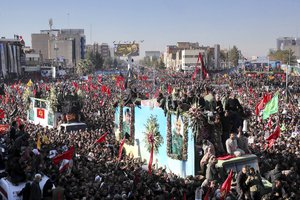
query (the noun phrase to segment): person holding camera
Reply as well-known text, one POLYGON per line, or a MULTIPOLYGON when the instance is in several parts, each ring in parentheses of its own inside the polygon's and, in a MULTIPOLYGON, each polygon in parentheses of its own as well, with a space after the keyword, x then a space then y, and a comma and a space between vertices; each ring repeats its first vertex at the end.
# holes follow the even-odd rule
POLYGON ((255 172, 255 169, 251 167, 249 171, 248 177, 245 183, 249 188, 250 192, 250 196, 252 200, 260 199, 260 193, 263 186, 261 178, 258 172, 255 172))

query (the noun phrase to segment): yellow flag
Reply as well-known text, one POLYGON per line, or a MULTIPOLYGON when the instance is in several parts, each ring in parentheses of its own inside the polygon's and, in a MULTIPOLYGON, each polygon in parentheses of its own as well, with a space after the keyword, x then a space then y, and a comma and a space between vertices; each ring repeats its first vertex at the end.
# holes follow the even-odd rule
POLYGON ((47 136, 45 135, 43 135, 42 138, 42 142, 45 144, 49 144, 50 142, 47 136))
POLYGON ((32 79, 30 79, 27 84, 28 87, 31 87, 33 83, 31 80, 32 79))
POLYGON ((37 141, 36 145, 38 150, 42 149, 41 148, 41 145, 40 136, 39 133, 37 137, 37 141))

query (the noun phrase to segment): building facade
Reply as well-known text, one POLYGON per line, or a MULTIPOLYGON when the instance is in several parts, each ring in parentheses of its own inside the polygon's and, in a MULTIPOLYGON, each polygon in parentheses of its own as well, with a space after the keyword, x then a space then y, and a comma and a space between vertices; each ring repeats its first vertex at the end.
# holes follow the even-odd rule
POLYGON ((297 59, 300 59, 300 38, 290 37, 282 37, 277 39, 277 50, 287 50, 291 49, 294 53, 297 59))
POLYGON ((110 57, 110 48, 108 44, 106 43, 102 43, 100 46, 100 53, 103 59, 106 59, 110 57))
POLYGON ((194 70, 195 66, 196 66, 199 53, 201 53, 205 63, 205 67, 210 70, 216 70, 220 68, 220 45, 218 45, 218 44, 213 47, 205 46, 200 46, 199 43, 181 42, 177 42, 177 45, 168 45, 164 54, 164 62, 166 66, 167 69, 175 70, 177 71, 181 70, 188 71, 194 70))
POLYGON ((150 59, 150 61, 152 61, 156 59, 156 60, 160 58, 160 51, 145 51, 145 57, 151 58, 150 59))
POLYGON ((44 60, 55 60, 53 61, 61 60, 65 60, 67 67, 74 67, 80 60, 85 58, 85 40, 84 29, 52 29, 50 30, 41 30, 40 33, 36 33, 32 34, 32 47, 36 53, 41 53, 44 60))
POLYGON ((26 59, 23 57, 25 56, 22 49, 23 45, 20 40, 14 39, 9 39, 1 38, 0 41, 0 77, 5 78, 10 78, 17 77, 21 75, 22 75, 21 61, 26 59))

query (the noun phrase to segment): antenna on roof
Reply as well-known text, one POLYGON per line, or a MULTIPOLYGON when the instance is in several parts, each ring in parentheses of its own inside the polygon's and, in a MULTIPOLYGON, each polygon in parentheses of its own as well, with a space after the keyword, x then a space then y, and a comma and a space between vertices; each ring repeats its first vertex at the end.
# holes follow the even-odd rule
POLYGON ((49 25, 51 31, 52 29, 53 23, 53 19, 51 17, 49 20, 49 25))

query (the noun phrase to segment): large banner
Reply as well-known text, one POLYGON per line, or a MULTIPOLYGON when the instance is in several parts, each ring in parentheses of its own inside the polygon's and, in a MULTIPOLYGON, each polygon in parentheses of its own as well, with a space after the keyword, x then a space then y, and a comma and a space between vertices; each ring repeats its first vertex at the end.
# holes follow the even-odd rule
POLYGON ((139 44, 135 44, 135 43, 133 44, 117 44, 115 47, 115 56, 139 56, 139 44))

